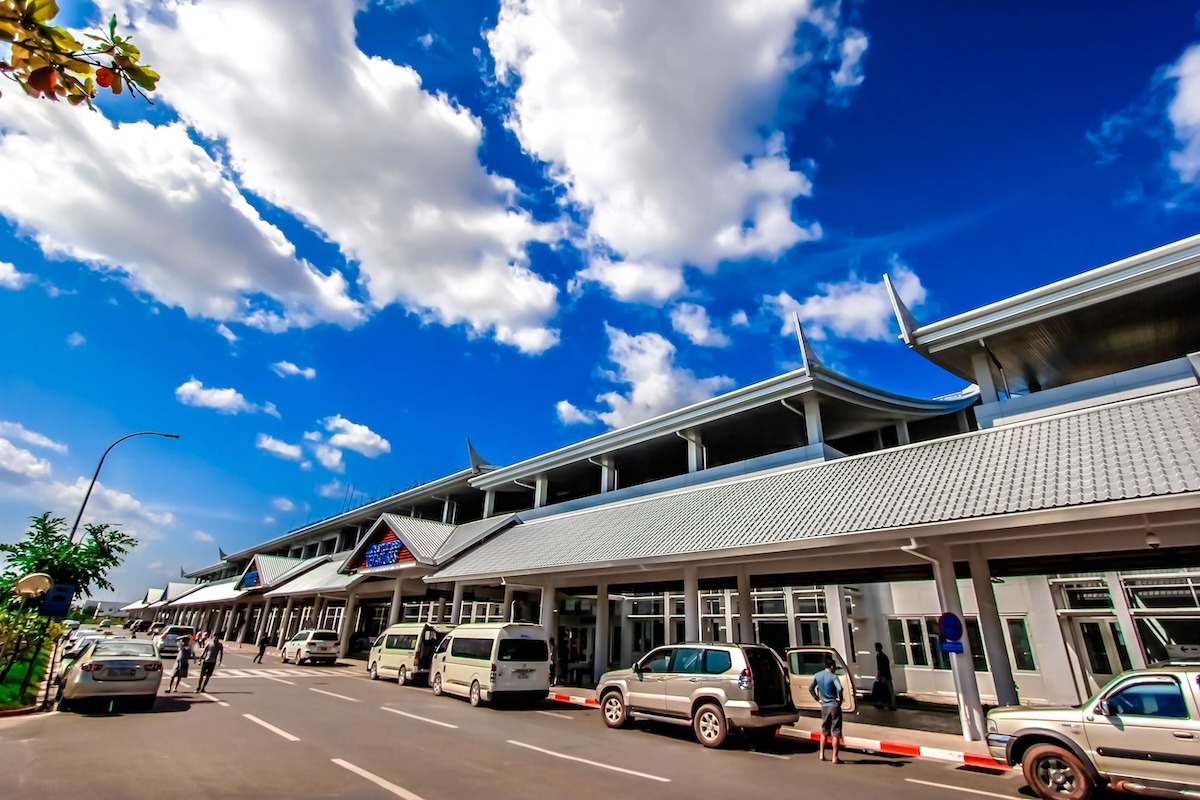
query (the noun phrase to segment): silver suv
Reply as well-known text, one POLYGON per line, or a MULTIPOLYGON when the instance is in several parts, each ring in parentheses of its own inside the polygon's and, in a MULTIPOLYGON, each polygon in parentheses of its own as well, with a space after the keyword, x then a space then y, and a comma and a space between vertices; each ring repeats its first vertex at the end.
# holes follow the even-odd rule
POLYGON ((707 747, 720 747, 731 732, 740 729, 754 739, 771 739, 781 726, 795 723, 799 715, 790 693, 788 676, 784 665, 774 651, 762 644, 680 643, 653 649, 628 669, 605 672, 597 686, 597 696, 605 723, 611 728, 624 727, 630 719, 642 719, 691 726, 698 740, 707 747))
POLYGON ((1129 792, 1166 797, 1196 797, 1195 788, 1200 782, 1200 662, 1166 662, 1143 669, 1130 671, 1116 677, 1088 701, 1078 707, 1050 708, 1011 707, 992 710, 987 716, 987 743, 992 756, 1013 766, 1021 765, 1026 782, 1040 797, 1049 800, 1086 800, 1102 785, 1129 792))

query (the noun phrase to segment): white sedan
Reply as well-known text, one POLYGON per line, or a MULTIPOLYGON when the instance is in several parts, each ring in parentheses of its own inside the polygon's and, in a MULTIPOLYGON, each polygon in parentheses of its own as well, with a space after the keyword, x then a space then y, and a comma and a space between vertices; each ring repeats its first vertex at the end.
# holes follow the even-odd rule
POLYGON ((58 696, 58 710, 67 711, 79 701, 92 698, 132 698, 140 710, 148 710, 153 707, 162 679, 162 665, 153 642, 121 639, 102 639, 94 642, 66 669, 58 696))

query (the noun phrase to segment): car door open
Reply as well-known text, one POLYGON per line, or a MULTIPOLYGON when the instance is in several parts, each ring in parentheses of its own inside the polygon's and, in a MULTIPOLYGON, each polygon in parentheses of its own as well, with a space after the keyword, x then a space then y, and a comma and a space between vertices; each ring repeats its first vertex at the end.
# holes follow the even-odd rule
POLYGON ((857 709, 856 691, 853 679, 843 657, 836 649, 829 647, 806 646, 787 649, 788 678, 793 701, 798 709, 819 710, 821 704, 812 698, 809 689, 814 675, 823 670, 827 659, 833 659, 836 667, 835 671, 842 685, 843 693, 843 703, 842 708, 844 713, 855 713, 857 709))

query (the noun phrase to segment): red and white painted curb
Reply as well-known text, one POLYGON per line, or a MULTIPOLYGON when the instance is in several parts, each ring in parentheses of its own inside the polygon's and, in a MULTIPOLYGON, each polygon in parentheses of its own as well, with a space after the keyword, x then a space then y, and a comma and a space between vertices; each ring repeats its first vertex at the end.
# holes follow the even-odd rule
MULTIPOLYGON (((842 746, 846 748, 894 755, 927 758, 952 763, 998 770, 1009 770, 1008 766, 984 754, 949 750, 940 748, 856 737, 842 737, 842 746)), ((780 734, 801 739, 819 742, 821 732, 782 728, 780 734)))
POLYGON ((559 702, 595 708, 599 707, 598 701, 593 697, 551 692, 547 698, 559 702))

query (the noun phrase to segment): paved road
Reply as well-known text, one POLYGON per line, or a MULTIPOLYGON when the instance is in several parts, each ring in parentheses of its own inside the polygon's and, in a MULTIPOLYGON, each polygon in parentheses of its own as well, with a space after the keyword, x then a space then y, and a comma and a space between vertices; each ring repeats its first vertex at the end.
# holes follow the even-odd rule
POLYGON ((472 708, 462 700, 435 697, 426 689, 371 680, 348 667, 297 667, 270 660, 260 667, 234 650, 209 685, 210 693, 161 695, 152 713, 92 711, 0 721, 0 797, 59 798, 79 795, 98 800, 163 796, 178 800, 193 798, 344 798, 368 800, 446 800, 473 797, 561 800, 579 797, 690 799, 698 797, 887 797, 891 800, 961 800, 986 797, 1027 798, 1020 776, 984 774, 933 761, 847 753, 844 766, 817 762, 814 745, 781 737, 767 751, 755 752, 736 741, 717 751, 695 744, 689 729, 655 726, 609 731, 594 710, 548 703, 533 709, 472 708))

